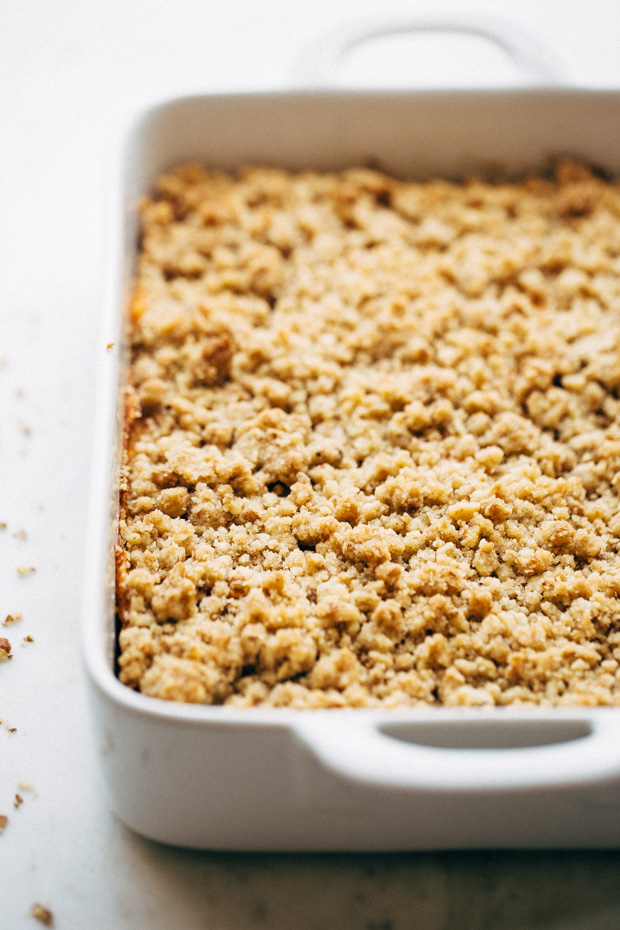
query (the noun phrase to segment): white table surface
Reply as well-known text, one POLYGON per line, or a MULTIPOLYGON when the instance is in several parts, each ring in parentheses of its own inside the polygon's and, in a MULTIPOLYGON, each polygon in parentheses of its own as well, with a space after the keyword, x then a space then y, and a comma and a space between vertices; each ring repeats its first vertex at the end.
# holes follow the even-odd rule
MULTIPOLYGON (((448 930, 534 930, 616 930, 620 925, 620 852, 511 853, 507 852, 324 856, 197 853, 159 847, 130 833, 108 813, 92 745, 79 650, 80 605, 95 384, 94 363, 102 277, 105 167, 110 145, 129 116, 154 101, 186 92, 286 87, 299 53, 317 33, 354 15, 432 9, 421 2, 375 4, 372 0, 176 0, 3 0, 0 10, 0 512, 0 619, 20 611, 24 619, 0 632, 12 641, 14 658, 0 667, 0 810, 10 821, 0 840, 0 930, 40 927, 29 912, 35 901, 53 910, 55 928, 249 930, 332 930, 448 930), (19 565, 35 566, 35 574, 19 576, 19 565), (17 791, 24 803, 13 807, 17 791)), ((614 0, 521 0, 519 5, 434 3, 434 11, 471 9, 508 15, 552 47, 570 84, 620 88, 620 5, 614 0)), ((506 83, 514 79, 514 69, 495 48, 484 54, 451 38, 445 54, 435 38, 364 48, 343 68, 342 77, 352 83, 506 83)))

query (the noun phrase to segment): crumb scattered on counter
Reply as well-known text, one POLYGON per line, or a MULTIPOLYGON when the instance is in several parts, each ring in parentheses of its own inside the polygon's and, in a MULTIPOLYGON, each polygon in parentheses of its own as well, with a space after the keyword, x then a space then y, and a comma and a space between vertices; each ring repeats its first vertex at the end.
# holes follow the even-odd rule
POLYGON ((13 805, 15 809, 18 809, 23 803, 23 797, 18 793, 16 793, 15 796, 14 803, 13 805))
POLYGON ((34 638, 30 635, 28 635, 23 638, 23 643, 25 644, 34 643, 34 638))
POLYGON ((20 565, 22 566, 18 566, 17 571, 18 575, 22 576, 26 576, 35 573, 36 569, 32 566, 24 565, 20 565))
POLYGON ((0 637, 0 661, 4 661, 11 658, 11 644, 9 640, 3 637, 0 637))
POLYGON ((9 822, 9 819, 7 815, 1 814, 0 815, 0 834, 2 834, 6 828, 9 822))
POLYGON ((21 541, 25 541, 27 538, 27 534, 25 530, 24 529, 20 529, 13 534, 14 538, 15 538, 21 541))
POLYGON ((0 522, 0 531, 5 530, 6 530, 7 526, 7 523, 5 522, 0 522))
POLYGON ((114 347, 114 343, 113 342, 106 344, 106 350, 110 350, 114 347))
POLYGON ((30 427, 26 424, 22 422, 19 423, 19 428, 22 433, 27 436, 30 436, 32 431, 30 427))
POLYGON ((3 626, 8 626, 12 624, 16 623, 22 620, 22 614, 17 612, 13 614, 7 614, 4 621, 2 623, 3 626))
POLYGON ((35 902, 31 910, 31 915, 41 923, 46 926, 53 926, 54 918, 52 911, 35 902))

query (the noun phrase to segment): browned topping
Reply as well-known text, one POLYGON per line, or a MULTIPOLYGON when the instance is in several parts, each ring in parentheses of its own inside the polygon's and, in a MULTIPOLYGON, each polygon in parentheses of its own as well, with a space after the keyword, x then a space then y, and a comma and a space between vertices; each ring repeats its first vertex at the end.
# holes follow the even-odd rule
POLYGON ((620 185, 605 183, 580 164, 558 164, 555 178, 532 177, 521 183, 403 183, 364 168, 326 175, 248 168, 237 179, 189 165, 159 179, 155 198, 142 204, 143 244, 131 307, 132 352, 118 568, 121 681, 149 695, 181 701, 303 707, 516 704, 620 704, 620 258, 620 185))
POLYGON ((7 826, 9 822, 9 819, 7 815, 1 814, 0 815, 0 834, 2 834, 7 826))
POLYGON ((52 911, 35 902, 31 910, 31 915, 41 923, 46 926, 53 926, 54 918, 52 911))

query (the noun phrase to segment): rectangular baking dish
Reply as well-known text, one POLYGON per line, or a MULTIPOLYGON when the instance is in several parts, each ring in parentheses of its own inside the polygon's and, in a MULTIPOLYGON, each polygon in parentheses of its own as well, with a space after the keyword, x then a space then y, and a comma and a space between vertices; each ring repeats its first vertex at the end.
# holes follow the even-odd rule
POLYGON ((114 547, 118 514, 118 487, 122 429, 120 396, 124 375, 123 314, 137 250, 136 202, 164 169, 194 159, 226 170, 250 163, 326 170, 371 163, 397 175, 418 178, 484 173, 499 165, 512 175, 543 166, 549 154, 572 154, 615 174, 620 173, 620 93, 553 89, 485 92, 309 92, 194 97, 171 101, 148 112, 134 127, 120 156, 113 184, 111 258, 104 316, 84 613, 84 647, 98 753, 113 811, 133 830, 155 840, 199 848, 250 850, 390 850, 477 847, 612 847, 620 845, 620 708, 545 709, 299 710, 182 705, 143 696, 122 685, 115 677, 114 547))

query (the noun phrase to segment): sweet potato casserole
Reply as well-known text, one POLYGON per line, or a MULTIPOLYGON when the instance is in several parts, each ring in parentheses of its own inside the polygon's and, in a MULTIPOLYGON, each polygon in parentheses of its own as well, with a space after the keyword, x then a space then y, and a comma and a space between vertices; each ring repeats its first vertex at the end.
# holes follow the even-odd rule
POLYGON ((141 204, 142 241, 131 311, 131 361, 118 559, 121 682, 148 695, 177 701, 308 708, 428 705, 620 705, 620 188, 575 163, 563 162, 550 174, 512 183, 403 182, 364 168, 323 175, 250 167, 235 177, 186 165, 159 179, 153 198, 141 204))

